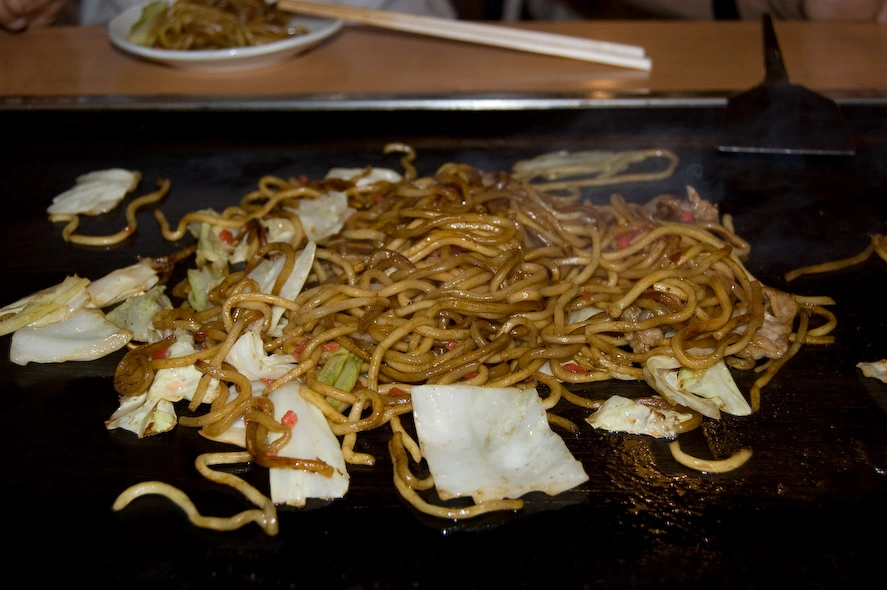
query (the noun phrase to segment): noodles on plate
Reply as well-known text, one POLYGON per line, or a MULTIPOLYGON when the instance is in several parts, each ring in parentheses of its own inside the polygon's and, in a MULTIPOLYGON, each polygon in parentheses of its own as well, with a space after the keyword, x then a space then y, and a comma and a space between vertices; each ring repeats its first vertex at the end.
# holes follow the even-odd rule
POLYGON ((163 0, 145 6, 141 19, 134 24, 128 39, 132 43, 161 49, 180 50, 212 50, 263 45, 307 33, 306 28, 291 26, 292 16, 277 9, 276 5, 262 0, 174 0, 168 4, 163 0))

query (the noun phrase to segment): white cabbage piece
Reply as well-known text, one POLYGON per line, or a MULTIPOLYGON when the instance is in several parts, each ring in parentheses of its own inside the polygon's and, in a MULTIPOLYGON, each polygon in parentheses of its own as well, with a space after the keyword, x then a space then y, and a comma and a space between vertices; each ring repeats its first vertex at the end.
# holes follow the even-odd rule
POLYGON ((373 168, 369 169, 363 168, 345 168, 337 167, 329 170, 326 176, 327 179, 340 179, 350 181, 354 181, 355 185, 362 186, 380 181, 395 183, 402 181, 402 175, 393 170, 385 168, 373 168))
MULTIPOLYGON (((156 371, 151 385, 145 393, 135 396, 119 396, 120 406, 105 424, 108 429, 121 428, 135 433, 141 438, 170 430, 177 424, 177 415, 173 404, 184 399, 191 401, 203 374, 192 365, 181 367, 164 368, 156 371)), ((196 351, 191 333, 185 330, 176 330, 176 339, 168 349, 170 359, 189 355, 196 351)), ((218 380, 213 378, 210 382, 203 403, 211 403, 218 395, 218 380)))
POLYGON ((296 364, 293 356, 285 354, 267 354, 264 349, 262 335, 252 330, 247 330, 238 338, 226 356, 225 361, 229 363, 239 372, 252 381, 258 381, 268 379, 276 379, 291 370, 296 364))
POLYGON ((867 362, 860 362, 856 365, 862 372, 864 376, 877 379, 883 382, 887 383, 887 359, 880 359, 882 360, 867 362))
POLYGON ((671 409, 651 407, 621 396, 615 395, 607 399, 596 411, 586 418, 586 422, 594 428, 614 432, 622 432, 647 435, 657 438, 675 438, 677 434, 676 430, 681 423, 692 418, 692 414, 679 412, 671 409))
POLYGON ((303 470, 275 467, 270 469, 270 483, 271 497, 274 504, 284 504, 303 508, 309 498, 332 499, 344 497, 348 489, 350 481, 340 443, 332 431, 323 413, 315 406, 303 398, 300 393, 301 385, 295 380, 270 393, 269 397, 273 401, 275 418, 280 421, 288 411, 294 412, 297 418, 290 441, 279 451, 278 456, 311 460, 320 459, 334 468, 332 477, 303 470))
POLYGON ((91 282, 86 289, 91 301, 91 306, 100 309, 123 301, 132 296, 144 293, 157 284, 159 280, 157 268, 153 259, 145 258, 130 266, 114 270, 103 277, 91 282))
POLYGON ((281 242, 296 245, 293 241, 296 236, 296 228, 293 222, 289 218, 279 217, 267 217, 259 220, 265 231, 265 237, 267 242, 281 242))
POLYGON ((574 311, 569 314, 568 321, 571 324, 581 322, 605 311, 592 305, 587 306, 574 311))
POLYGON ((171 430, 177 424, 177 417, 173 403, 163 398, 152 397, 149 392, 134 396, 120 396, 120 406, 105 424, 108 430, 121 429, 130 431, 142 438, 171 430))
POLYGON ((704 370, 699 370, 686 367, 682 367, 678 372, 678 387, 684 390, 713 401, 721 411, 738 416, 746 416, 752 413, 751 407, 745 399, 736 384, 725 362, 722 360, 704 370))
POLYGON ((719 419, 721 411, 736 415, 747 415, 751 413, 751 408, 740 392, 723 360, 705 370, 698 370, 682 367, 679 361, 671 357, 660 355, 649 357, 644 367, 644 374, 648 384, 671 403, 693 409, 710 418, 719 419))
MULTIPOLYGON (((198 238, 198 242, 195 259, 198 266, 213 265, 224 269, 234 259, 243 260, 249 244, 243 241, 233 245, 220 237, 221 232, 226 231, 235 234, 240 230, 226 228, 204 222, 195 222, 188 225, 191 234, 198 238)), ((222 218, 214 209, 204 209, 199 212, 208 216, 222 218)))
MULTIPOLYGON (((173 367, 160 369, 155 372, 154 379, 148 391, 149 395, 160 397, 176 402, 184 399, 191 401, 196 392, 201 378, 204 374, 191 365, 180 367, 173 367)), ((175 330, 176 340, 168 347, 169 358, 178 358, 190 355, 197 351, 192 333, 186 330, 175 330)), ((212 378, 209 383, 202 403, 210 403, 217 397, 218 379, 212 378)))
POLYGON ((83 214, 93 216, 108 212, 118 206, 127 193, 135 189, 141 180, 140 172, 115 168, 103 170, 98 170, 79 176, 74 186, 53 198, 53 203, 46 209, 49 215, 62 215, 83 214))
POLYGON ((74 275, 66 277, 61 283, 34 293, 5 306, 0 311, 0 335, 8 334, 22 327, 42 327, 70 318, 74 313, 84 307, 100 309, 123 301, 129 297, 143 293, 158 283, 159 279, 157 270, 152 259, 144 259, 134 265, 113 271, 107 275, 95 281, 74 275))
POLYGON ((298 254, 294 263, 292 271, 280 290, 279 296, 292 300, 300 293, 309 275, 315 259, 316 251, 316 243, 310 240, 298 254))
MULTIPOLYGON (((235 236, 239 233, 239 229, 230 229, 203 222, 195 222, 188 225, 191 234, 198 238, 196 257, 198 266, 202 266, 207 263, 222 267, 247 261, 249 252, 249 242, 240 240, 232 244, 221 238, 221 232, 226 231, 235 236)), ((264 230, 266 242, 282 242, 292 244, 296 234, 296 228, 292 221, 285 217, 264 217, 258 220, 264 230)), ((219 213, 212 209, 202 209, 201 213, 214 217, 221 217, 219 213)))
POLYGON ((208 300, 208 293, 222 282, 225 276, 224 270, 215 265, 206 265, 200 268, 192 268, 187 270, 187 278, 190 288, 188 295, 188 300, 193 309, 197 311, 203 311, 212 307, 212 303, 208 300))
POLYGON ((56 363, 68 361, 85 361, 98 359, 118 350, 126 345, 132 338, 132 332, 120 328, 107 320, 102 312, 98 310, 84 308, 77 311, 67 319, 37 328, 26 327, 18 330, 13 334, 10 350, 10 361, 23 366, 29 362, 44 363, 56 363))
POLYGON ((464 384, 447 385, 421 385, 412 388, 411 395, 419 444, 426 459, 438 493, 442 499, 471 496, 475 502, 508 498, 517 498, 529 492, 540 491, 554 495, 579 485, 589 479, 581 463, 573 457, 563 440, 550 429, 545 410, 535 388, 487 387, 464 384))
MULTIPOLYGON (((297 255, 290 273, 280 290, 279 295, 284 298, 292 300, 299 294, 309 275, 315 259, 316 243, 310 240, 306 245, 297 255)), ((260 292, 270 293, 286 262, 285 256, 279 255, 264 260, 260 263, 249 273, 248 278, 256 280, 260 292)), ((272 310, 271 322, 268 331, 274 336, 281 336, 283 325, 278 325, 285 310, 282 306, 273 305, 272 310)))
POLYGON ((643 368, 645 377, 649 385, 671 403, 693 409, 710 418, 720 419, 720 410, 714 402, 697 396, 688 391, 682 390, 678 384, 678 372, 681 366, 677 360, 663 355, 649 357, 643 368))
POLYGON ((45 326, 66 319, 90 302, 86 290, 90 280, 74 275, 65 278, 61 283, 34 293, 5 306, 0 311, 0 335, 6 335, 26 326, 33 328, 45 326))
POLYGON ((318 242, 339 232, 342 228, 345 221, 356 211, 348 206, 346 193, 338 191, 331 191, 312 199, 300 199, 296 207, 286 207, 285 209, 297 214, 309 241, 318 242))
POLYGON ((153 327, 153 318, 156 313, 164 309, 173 309, 172 302, 166 294, 164 285, 156 285, 145 293, 131 297, 106 314, 107 319, 117 325, 133 332, 133 340, 140 342, 152 343, 163 338, 162 332, 153 327))

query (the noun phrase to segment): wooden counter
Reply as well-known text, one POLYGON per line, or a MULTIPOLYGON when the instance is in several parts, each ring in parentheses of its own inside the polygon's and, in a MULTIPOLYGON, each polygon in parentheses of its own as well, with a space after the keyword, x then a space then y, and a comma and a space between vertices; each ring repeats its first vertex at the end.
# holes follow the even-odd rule
MULTIPOLYGON (((36 105, 79 104, 110 99, 161 100, 182 103, 236 97, 250 103, 282 99, 293 104, 311 97, 392 97, 409 95, 461 97, 486 93, 528 93, 581 95, 597 101, 628 96, 636 100, 665 95, 710 96, 734 92, 757 84, 764 74, 759 22, 637 21, 520 22, 517 26, 643 46, 654 65, 648 72, 420 36, 349 24, 321 45, 279 64, 245 72, 211 73, 179 70, 130 57, 111 46, 105 27, 50 27, 19 34, 0 32, 0 108, 29 108, 36 105)), ((887 95, 887 26, 875 24, 777 22, 776 28, 791 81, 837 97, 881 98, 887 95)))

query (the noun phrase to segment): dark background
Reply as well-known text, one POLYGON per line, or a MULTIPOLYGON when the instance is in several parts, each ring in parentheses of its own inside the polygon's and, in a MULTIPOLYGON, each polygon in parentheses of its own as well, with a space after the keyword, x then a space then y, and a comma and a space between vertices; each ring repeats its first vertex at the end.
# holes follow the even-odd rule
MULTIPOLYGON (((89 363, 16 366, 8 361, 9 336, 0 339, 0 416, 5 451, 6 576, 14 587, 36 587, 61 580, 100 587, 425 588, 626 588, 655 586, 693 588, 844 588, 878 575, 883 555, 887 485, 887 385, 862 376, 855 363, 887 358, 883 288, 887 264, 876 257, 852 269, 785 282, 782 275, 793 268, 857 254, 884 228, 887 138, 882 107, 851 105, 843 108, 858 151, 854 157, 723 154, 715 150, 718 108, 556 109, 492 112, 342 112, 70 110, 0 112, 6 150, 0 165, 4 210, 0 220, 0 246, 5 254, 1 305, 62 280, 69 273, 94 279, 143 255, 160 256, 176 249, 162 240, 150 209, 161 208, 173 223, 187 210, 236 204, 265 174, 321 176, 332 166, 400 166, 398 158, 381 153, 386 141, 408 142, 417 148, 419 172, 429 175, 445 161, 463 161, 488 170, 508 169, 515 160, 558 149, 671 149, 681 160, 670 180, 588 190, 588 198, 604 203, 615 190, 638 203, 691 185, 733 218, 737 232, 753 245, 747 268, 765 284, 797 293, 833 296, 838 323, 834 345, 805 346, 763 391, 761 410, 748 418, 725 417, 681 438, 684 449, 697 454, 749 445, 755 452, 749 464, 731 474, 707 475, 685 469, 671 460, 666 441, 583 429, 580 437, 561 433, 590 476, 588 483, 554 498, 531 494, 525 511, 460 522, 438 522, 412 511, 394 490, 383 433, 364 437, 361 450, 376 453, 376 467, 351 467, 351 490, 344 500, 299 510, 280 509, 280 534, 269 538, 254 524, 225 534, 194 528, 180 510, 161 497, 142 498, 118 514, 110 506, 122 489, 145 479, 162 479, 187 491, 204 515, 228 515, 248 507, 239 495, 203 480, 192 467, 196 455, 215 446, 187 428, 140 440, 127 431, 106 431, 104 422, 118 406, 111 381, 120 353, 89 363), (141 211, 136 237, 119 247, 89 248, 66 245, 45 211, 52 197, 69 188, 79 174, 112 166, 142 171, 142 193, 149 191, 155 178, 170 178, 173 190, 162 203, 141 211)), ((592 387, 593 392, 643 395, 649 391, 643 383, 610 382, 592 387)), ((116 231, 122 224, 122 209, 84 224, 84 231, 116 231)), ((267 485, 263 469, 245 466, 237 473, 259 486, 267 485)), ((563 412, 581 424, 586 412, 564 407, 563 412)), ((755 375, 742 373, 736 379, 746 392, 755 375)))

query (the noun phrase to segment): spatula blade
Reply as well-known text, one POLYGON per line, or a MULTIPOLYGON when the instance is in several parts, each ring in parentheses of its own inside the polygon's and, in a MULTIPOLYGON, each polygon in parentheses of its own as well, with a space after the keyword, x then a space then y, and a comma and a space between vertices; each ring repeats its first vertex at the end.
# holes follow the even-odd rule
POLYGON ((855 155, 855 147, 838 105, 832 100, 805 87, 789 82, 771 16, 767 14, 762 16, 765 78, 758 86, 730 97, 722 118, 718 149, 723 152, 735 152, 818 155, 855 155))
POLYGON ((729 99, 723 116, 718 150, 724 152, 824 155, 855 155, 855 147, 837 103, 802 86, 788 83, 766 83, 729 99))

